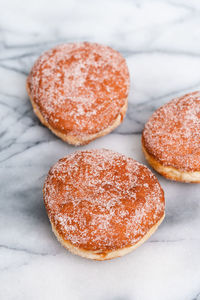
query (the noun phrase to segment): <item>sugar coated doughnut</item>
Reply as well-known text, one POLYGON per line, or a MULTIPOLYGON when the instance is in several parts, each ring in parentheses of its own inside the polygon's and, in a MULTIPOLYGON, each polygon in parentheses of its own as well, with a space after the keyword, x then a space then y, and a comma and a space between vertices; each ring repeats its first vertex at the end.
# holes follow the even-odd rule
POLYGON ((125 255, 141 245, 157 228, 164 218, 164 210, 165 204, 163 191, 157 179, 147 167, 130 158, 110 150, 101 149, 97 150, 78 151, 59 160, 50 170, 46 179, 43 190, 44 200, 47 211, 52 227, 54 233, 63 246, 73 253, 90 259, 101 260, 106 260, 125 255))
POLYGON ((127 100, 129 88, 129 72, 125 60, 120 53, 107 46, 105 46, 94 43, 82 42, 84 43, 74 43, 59 45, 41 55, 34 65, 27 79, 27 90, 35 113, 43 124, 49 128, 52 132, 65 141, 71 144, 76 145, 86 144, 93 140, 110 132, 116 128, 122 121, 127 109, 127 100))
POLYGON ((154 113, 145 126, 142 137, 142 147, 147 160, 153 168, 168 179, 185 182, 200 182, 200 92, 196 91, 175 99, 161 107, 154 113))

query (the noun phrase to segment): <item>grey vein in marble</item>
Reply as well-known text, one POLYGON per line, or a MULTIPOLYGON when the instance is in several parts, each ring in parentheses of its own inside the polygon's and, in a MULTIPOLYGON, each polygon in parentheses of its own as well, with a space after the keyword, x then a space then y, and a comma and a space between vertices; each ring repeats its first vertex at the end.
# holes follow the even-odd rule
POLYGON ((85 0, 49 1, 45 0, 25 1, 0 1, 1 16, 0 21, 0 187, 1 195, 0 212, 0 299, 12 300, 40 299, 101 300, 161 300, 200 300, 200 186, 169 182, 156 174, 165 192, 166 200, 166 218, 155 234, 141 247, 131 254, 119 259, 100 263, 86 260, 72 255, 60 246, 52 232, 42 200, 42 187, 49 168, 61 157, 73 152, 75 148, 64 143, 43 127, 33 113, 25 88, 26 78, 34 62, 43 51, 60 43, 76 41, 94 41, 109 45, 119 51, 126 57, 131 77, 131 86, 128 111, 123 124, 112 133, 79 149, 99 148, 103 147, 119 151, 146 164, 140 146, 141 134, 145 123, 156 108, 175 97, 200 88, 200 2, 193 0, 124 0, 96 1, 85 0))

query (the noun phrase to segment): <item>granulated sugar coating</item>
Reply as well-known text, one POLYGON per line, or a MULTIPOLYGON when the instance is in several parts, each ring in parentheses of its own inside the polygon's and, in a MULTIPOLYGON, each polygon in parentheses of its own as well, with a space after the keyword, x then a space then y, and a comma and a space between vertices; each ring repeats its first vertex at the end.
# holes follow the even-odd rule
POLYGON ((56 47, 42 54, 35 64, 27 80, 27 85, 30 96, 45 120, 52 128, 66 134, 76 135, 93 134, 97 133, 112 125, 117 117, 120 113, 127 100, 129 87, 129 72, 124 58, 116 51, 108 47, 93 43, 85 43, 64 44, 56 47))
POLYGON ((109 150, 102 149, 96 150, 78 151, 58 161, 50 170, 44 185, 44 200, 50 220, 63 239, 70 242, 75 246, 86 250, 101 251, 114 250, 133 245, 139 241, 164 215, 164 195, 157 179, 148 168, 132 159, 120 154, 109 150))
POLYGON ((157 110, 146 124, 143 133, 143 145, 148 153, 165 166, 170 166, 183 171, 200 171, 200 92, 197 91, 183 96, 179 98, 177 98, 166 104, 157 110))

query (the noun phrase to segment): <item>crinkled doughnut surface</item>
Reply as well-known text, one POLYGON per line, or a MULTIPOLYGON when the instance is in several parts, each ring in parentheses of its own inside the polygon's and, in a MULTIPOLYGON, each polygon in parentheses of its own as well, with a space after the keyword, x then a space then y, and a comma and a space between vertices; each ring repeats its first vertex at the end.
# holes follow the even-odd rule
POLYGON ((112 131, 112 126, 120 115, 121 117, 120 121, 115 127, 121 122, 125 113, 129 88, 129 72, 125 60, 120 53, 107 46, 105 46, 94 43, 83 42, 59 45, 41 55, 34 65, 27 79, 27 90, 36 113, 42 122, 56 134, 62 138, 68 140, 63 134, 86 139, 90 135, 94 135, 106 130, 108 128, 112 131))
POLYGON ((148 156, 151 155, 150 159, 155 161, 164 167, 168 166, 174 168, 173 173, 177 170, 183 173, 187 172, 191 178, 192 172, 196 172, 196 181, 200 180, 200 156, 200 91, 190 93, 175 99, 158 109, 152 116, 146 124, 143 133, 142 140, 143 146, 148 156))
POLYGON ((101 149, 97 150, 78 151, 63 158, 56 163, 50 170, 44 185, 43 193, 45 205, 52 225, 60 240, 70 243, 71 246, 87 251, 93 251, 101 254, 135 245, 164 217, 164 193, 157 179, 147 167, 130 158, 110 150, 101 149))

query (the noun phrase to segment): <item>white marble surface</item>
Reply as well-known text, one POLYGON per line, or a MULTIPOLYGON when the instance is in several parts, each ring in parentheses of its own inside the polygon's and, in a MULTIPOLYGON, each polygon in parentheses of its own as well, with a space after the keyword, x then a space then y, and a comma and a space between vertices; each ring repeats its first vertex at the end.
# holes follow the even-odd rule
POLYGON ((173 97, 200 88, 200 1, 176 0, 144 0, 140 1, 122 0, 81 1, 65 0, 1 1, 0 1, 0 188, 1 193, 0 204, 0 299, 30 300, 34 299, 101 300, 200 300, 200 185, 175 183, 158 176, 166 196, 166 218, 155 234, 142 246, 132 253, 122 258, 104 262, 91 261, 72 255, 59 245, 52 233, 42 200, 42 187, 48 168, 61 157, 75 150, 55 137, 45 128, 40 123, 34 115, 25 88, 25 81, 32 64, 41 52, 55 44, 71 41, 95 41, 109 45, 118 50, 126 57, 131 75, 131 89, 127 116, 122 125, 111 134, 95 141, 82 149, 100 147, 108 148, 124 153, 145 163, 140 144, 141 132, 147 119, 156 108, 173 97))

